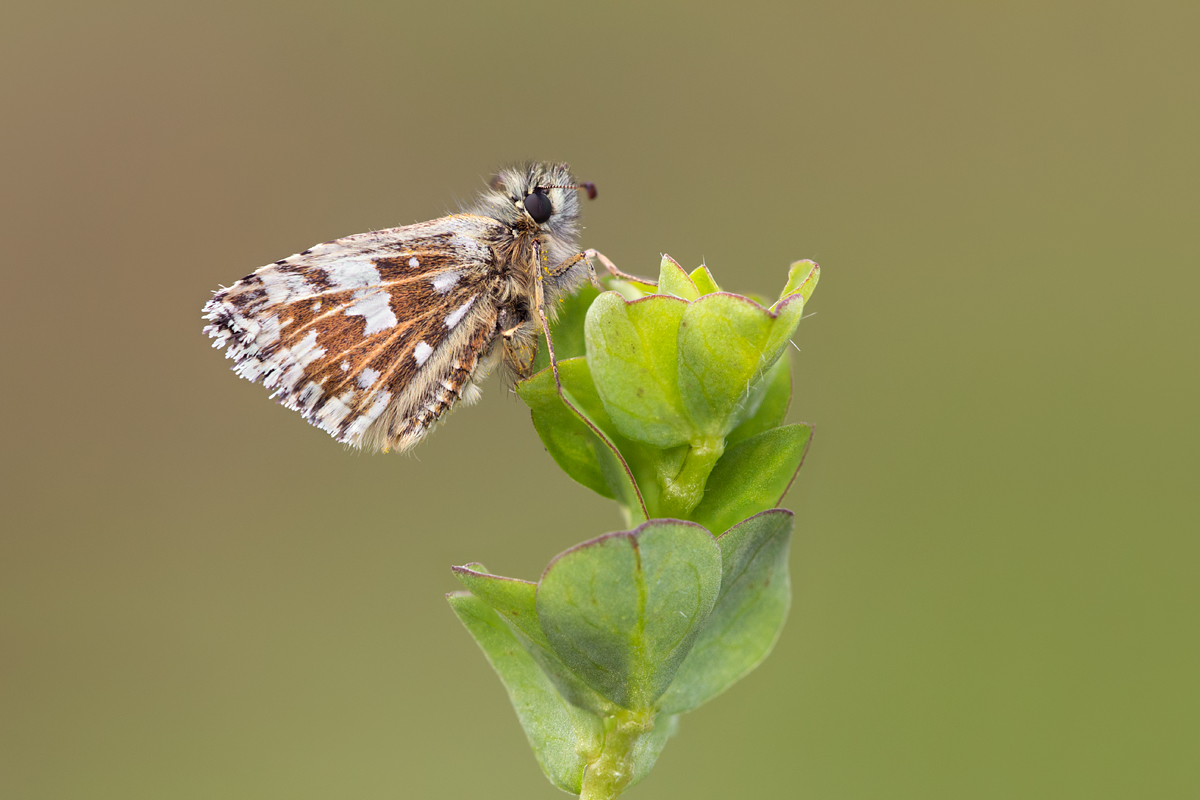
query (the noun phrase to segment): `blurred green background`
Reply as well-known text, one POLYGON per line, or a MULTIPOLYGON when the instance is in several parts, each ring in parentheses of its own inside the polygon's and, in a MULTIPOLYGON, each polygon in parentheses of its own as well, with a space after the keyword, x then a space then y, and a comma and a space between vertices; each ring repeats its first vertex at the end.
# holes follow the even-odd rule
POLYGON ((631 271, 654 274, 661 251, 692 267, 704 260, 728 289, 775 294, 795 258, 819 260, 823 278, 798 335, 792 419, 817 423, 816 443, 786 504, 798 512, 792 615, 776 653, 749 679, 685 719, 652 775, 630 795, 648 798, 1190 798, 1200 796, 1197 483, 1200 124, 1196 3, 512 4, 9 4, 0 15, 0 228, 4 238, 6 411, 0 575, 0 798, 551 798, 499 683, 442 598, 456 586, 448 567, 476 559, 503 573, 534 578, 556 551, 620 525, 616 507, 568 481, 543 451, 524 408, 498 380, 410 457, 351 453, 235 375, 201 334, 200 308, 212 290, 263 264, 336 236, 433 218, 470 199, 494 166, 523 158, 565 159, 600 188, 581 239, 631 271))

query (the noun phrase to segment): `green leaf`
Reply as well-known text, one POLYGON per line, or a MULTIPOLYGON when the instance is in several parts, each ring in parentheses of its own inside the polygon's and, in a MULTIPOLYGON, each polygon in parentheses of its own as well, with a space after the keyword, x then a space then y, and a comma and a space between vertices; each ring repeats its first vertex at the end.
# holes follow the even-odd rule
POLYGON ((775 323, 772 327, 768 338, 763 348, 765 359, 777 359, 787 346, 803 316, 804 302, 803 295, 796 293, 773 306, 773 312, 776 316, 775 323))
POLYGON ((811 438, 812 427, 803 423, 768 430, 743 441, 727 450, 710 475, 705 496, 690 518, 711 530, 725 531, 738 522, 762 511, 777 506, 782 500, 802 463, 811 438))
POLYGON ((659 292, 655 284, 638 281, 628 281, 611 278, 603 282, 608 289, 616 292, 628 301, 634 301, 659 292))
POLYGON ((771 307, 770 311, 777 319, 764 349, 765 354, 781 352, 787 345, 802 318, 804 305, 815 289, 819 278, 820 268, 815 262, 807 260, 793 263, 790 269, 788 282, 779 300, 771 307))
POLYGON ((679 325, 678 349, 679 389, 686 410, 697 429, 709 437, 723 437, 748 415, 754 386, 779 356, 779 352, 768 352, 767 344, 777 320, 765 309, 744 297, 727 294, 712 294, 703 297, 687 306, 679 325))
POLYGON ((538 624, 535 605, 536 583, 490 574, 482 564, 473 563, 451 568, 457 579, 476 597, 486 603, 529 637, 535 643, 549 650, 550 645, 538 624))
POLYGON ((690 274, 691 279, 699 291, 701 295, 716 293, 722 291, 716 283, 714 279, 706 266, 702 265, 690 274))
POLYGON ((455 575, 474 596, 489 605, 515 628, 518 640, 552 681, 559 692, 571 703, 602 715, 611 705, 583 682, 557 657, 541 629, 538 622, 535 608, 536 584, 529 582, 490 574, 482 564, 470 564, 452 569, 455 575))
POLYGON ((750 672, 767 657, 781 633, 790 603, 790 583, 788 573, 788 556, 794 514, 784 509, 772 509, 747 519, 723 533, 718 539, 722 555, 722 583, 719 597, 696 642, 659 705, 667 713, 677 713, 694 709, 722 692, 750 672))
POLYGON ((664 255, 661 262, 658 289, 657 293, 671 296, 688 301, 697 300, 701 293, 687 272, 676 262, 668 256, 664 255))
MULTIPOLYGON (((595 434, 584 421, 565 405, 559 395, 551 370, 546 369, 515 385, 519 397, 531 408, 533 424, 547 450, 555 461, 571 478, 602 496, 612 499, 614 495, 594 449, 595 434)), ((576 378, 571 384, 577 386, 580 382, 574 374, 580 364, 586 370, 586 362, 581 359, 575 361, 559 361, 560 376, 576 378)))
POLYGON ((696 524, 672 520, 651 520, 633 531, 610 534, 588 541, 559 555, 547 569, 538 585, 536 605, 540 625, 561 660, 586 682, 614 703, 632 709, 649 709, 668 686, 713 606, 719 589, 721 570, 719 546, 709 532, 696 524))
MULTIPOLYGON (((790 266, 788 281, 780 295, 779 303, 792 295, 799 294, 804 302, 808 301, 816 287, 819 277, 820 270, 816 262, 809 260, 796 261, 790 266)), ((776 310, 773 306, 772 311, 776 310)))
POLYGON ((676 298, 656 294, 628 304, 615 292, 606 292, 598 297, 589 310, 585 324, 588 354, 587 361, 598 393, 617 430, 628 438, 661 448, 676 446, 690 441, 692 430, 685 413, 677 384, 677 341, 680 321, 689 304, 676 298))
POLYGON ((792 386, 789 360, 785 353, 768 371, 765 377, 756 387, 757 403, 753 413, 728 434, 725 441, 727 449, 739 442, 765 431, 782 425, 791 402, 792 386))
POLYGON ((518 641, 513 632, 494 610, 481 600, 467 592, 455 592, 447 596, 450 605, 482 650, 503 683, 540 766, 551 782, 565 791, 576 794, 580 793, 586 761, 583 753, 598 751, 602 745, 603 725, 598 717, 569 703, 557 691, 549 679, 518 641))
POLYGON ((610 432, 616 430, 596 391, 586 360, 578 358, 558 363, 564 392, 573 409, 567 405, 557 391, 552 370, 547 369, 516 385, 517 394, 530 407, 535 428, 551 456, 571 478, 605 497, 617 499, 631 522, 640 522, 648 518, 642 497, 631 469, 610 432))
POLYGON ((765 374, 779 359, 802 318, 804 304, 816 285, 820 270, 814 262, 793 263, 783 297, 769 310, 745 297, 729 294, 707 294, 689 305, 681 321, 678 346, 679 388, 686 409, 696 429, 709 436, 724 436, 754 414, 761 397, 755 391, 765 374))

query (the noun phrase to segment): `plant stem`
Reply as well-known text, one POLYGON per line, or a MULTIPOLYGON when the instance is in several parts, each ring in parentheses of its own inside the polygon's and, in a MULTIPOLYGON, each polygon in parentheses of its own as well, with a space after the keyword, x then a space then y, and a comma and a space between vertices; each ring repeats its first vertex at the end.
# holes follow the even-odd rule
POLYGON ((605 719, 605 737, 603 747, 598 757, 589 763, 583 778, 580 800, 612 800, 620 795, 633 779, 634 760, 633 755, 634 748, 641 737, 654 729, 654 712, 620 709, 617 713, 605 719))
POLYGON ((663 487, 660 512, 661 516, 686 519, 703 497, 708 476, 724 452, 724 439, 720 437, 708 437, 692 442, 678 473, 672 477, 660 476, 663 487))

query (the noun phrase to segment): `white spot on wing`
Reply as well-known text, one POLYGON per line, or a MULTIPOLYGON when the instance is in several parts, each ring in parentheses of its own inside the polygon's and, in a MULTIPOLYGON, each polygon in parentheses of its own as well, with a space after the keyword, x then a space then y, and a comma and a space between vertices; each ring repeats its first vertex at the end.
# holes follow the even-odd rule
POLYGON ((363 336, 369 336, 397 325, 398 320, 389 305, 390 295, 385 291, 377 288, 360 290, 354 293, 355 302, 346 310, 345 315, 359 315, 364 317, 366 323, 363 336))
POLYGON ((409 259, 408 264, 410 268, 415 268, 419 267, 419 260, 414 256, 409 259))
POLYGON ((318 301, 313 303, 312 310, 314 312, 319 312, 321 308, 321 303, 322 302, 318 301))
POLYGON ((454 311, 445 318, 445 324, 448 329, 452 329, 458 325, 474 303, 476 297, 472 296, 460 307, 454 311))
POLYGON ((337 429, 352 411, 352 406, 355 393, 352 388, 338 397, 330 398, 317 413, 317 424, 324 430, 332 434, 336 434, 337 429))
POLYGON ((381 375, 381 372, 368 367, 363 369, 356 378, 359 387, 363 389, 369 389, 381 375))
POLYGON ((255 272, 262 281, 262 286, 267 294, 267 305, 274 305, 286 302, 289 298, 299 295, 312 293, 313 289, 302 275, 296 273, 280 271, 276 265, 270 265, 255 272))
POLYGON ((301 367, 306 367, 312 362, 326 354, 326 349, 316 346, 317 336, 317 331, 310 331, 302 340, 291 347, 291 354, 301 367))
POLYGON ((378 286, 382 281, 380 274, 370 258, 347 258, 334 261, 325 268, 329 279, 337 290, 346 290, 378 286))
POLYGON ((347 361, 343 360, 340 365, 341 371, 347 371, 350 369, 350 365, 347 361))
POLYGON ((432 279, 432 284, 435 291, 443 295, 447 294, 457 283, 462 273, 456 270, 450 270, 439 274, 432 279))
POLYGON ((368 396, 365 400, 371 402, 370 406, 348 426, 342 441, 354 443, 355 439, 363 434, 371 424, 383 411, 391 400, 391 392, 380 390, 368 396))
POLYGON ((416 345, 414 352, 414 358, 418 366, 423 366, 433 352, 433 348, 423 340, 416 345))
POLYGON ((323 391, 319 385, 313 381, 309 381, 297 394, 295 398, 295 406, 297 410, 301 410, 310 414, 316 402, 321 398, 323 391))
MULTIPOLYGON (((304 338, 275 356, 276 360, 267 365, 274 371, 263 379, 263 386, 270 388, 278 387, 272 396, 282 393, 286 394, 293 392, 303 378, 306 367, 326 354, 326 349, 316 345, 317 335, 316 331, 310 331, 304 338)), ((320 386, 310 381, 305 388, 304 394, 299 400, 308 407, 321 395, 320 386)), ((293 404, 292 408, 299 408, 299 405, 293 404)))

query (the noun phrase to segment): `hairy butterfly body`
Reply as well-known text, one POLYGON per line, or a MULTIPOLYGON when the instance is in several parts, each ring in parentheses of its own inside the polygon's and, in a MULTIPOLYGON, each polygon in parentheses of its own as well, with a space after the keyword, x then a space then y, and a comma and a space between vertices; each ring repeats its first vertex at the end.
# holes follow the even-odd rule
POLYGON ((478 383, 500 360, 518 377, 529 376, 547 308, 587 278, 592 266, 576 244, 580 188, 595 196, 592 184, 576 184, 566 164, 534 163, 501 171, 467 212, 407 226, 349 236, 322 244, 262 268, 216 293, 205 306, 206 332, 234 363, 234 372, 275 391, 272 396, 345 444, 375 450, 404 450, 418 442, 458 401, 473 402, 479 395, 478 383))

